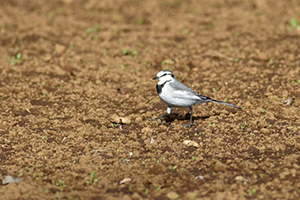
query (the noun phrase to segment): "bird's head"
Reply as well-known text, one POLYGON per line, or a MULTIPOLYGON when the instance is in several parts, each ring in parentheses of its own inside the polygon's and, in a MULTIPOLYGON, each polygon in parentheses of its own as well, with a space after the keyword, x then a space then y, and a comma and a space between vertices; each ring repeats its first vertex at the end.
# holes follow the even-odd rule
POLYGON ((173 73, 171 72, 173 71, 168 70, 164 70, 159 72, 158 72, 156 76, 156 77, 153 78, 153 80, 159 79, 159 82, 157 83, 165 83, 167 81, 173 81, 171 80, 175 79, 175 77, 173 73))

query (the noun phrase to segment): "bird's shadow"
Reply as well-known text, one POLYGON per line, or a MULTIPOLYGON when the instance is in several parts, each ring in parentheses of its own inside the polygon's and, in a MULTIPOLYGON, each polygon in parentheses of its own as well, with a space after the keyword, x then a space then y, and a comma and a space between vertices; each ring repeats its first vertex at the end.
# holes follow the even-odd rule
MULTIPOLYGON (((190 118, 190 113, 187 113, 184 115, 177 113, 173 113, 171 114, 166 116, 164 119, 166 123, 171 123, 175 121, 175 120, 184 121, 189 120, 190 118)), ((193 120, 197 120, 201 119, 204 120, 210 117, 210 115, 202 116, 194 116, 193 114, 193 120)))
MULTIPOLYGON (((162 119, 161 120, 165 122, 167 126, 172 127, 172 122, 174 122, 176 120, 183 121, 190 120, 190 112, 185 113, 187 114, 178 113, 174 112, 166 116, 162 119)), ((193 115, 193 121, 196 121, 200 119, 203 120, 210 118, 212 116, 217 116, 221 114, 219 113, 215 113, 211 115, 199 116, 197 116, 193 115)), ((232 111, 232 113, 234 113, 237 111, 232 111)))

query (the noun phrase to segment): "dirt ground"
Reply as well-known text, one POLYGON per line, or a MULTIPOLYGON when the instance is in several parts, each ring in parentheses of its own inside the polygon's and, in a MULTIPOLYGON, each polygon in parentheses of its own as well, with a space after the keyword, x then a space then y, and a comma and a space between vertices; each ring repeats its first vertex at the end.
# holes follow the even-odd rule
POLYGON ((0 75, 0 180, 8 175, 21 181, 0 186, 0 199, 125 199, 274 199, 300 199, 300 194, 300 33, 300 4, 298 0, 280 1, 264 0, 228 0, 224 1, 172 0, 155 1, 129 0, 68 0, 36 1, 0 0, 0 75), (240 106, 242 110, 211 103, 194 106, 195 127, 185 128, 180 125, 189 122, 189 108, 176 109, 165 119, 155 122, 147 120, 166 113, 166 106, 156 94, 154 76, 162 69, 171 69, 178 80, 204 95, 240 106))

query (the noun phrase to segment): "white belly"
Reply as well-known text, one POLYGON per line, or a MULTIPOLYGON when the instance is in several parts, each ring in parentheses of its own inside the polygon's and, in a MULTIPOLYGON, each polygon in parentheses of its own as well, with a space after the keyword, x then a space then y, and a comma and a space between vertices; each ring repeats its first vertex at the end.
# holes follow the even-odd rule
POLYGON ((171 94, 173 93, 170 92, 162 92, 159 96, 165 103, 171 107, 188 107, 197 104, 197 100, 182 96, 181 98, 177 96, 171 94), (169 95, 166 95, 167 94, 169 95))

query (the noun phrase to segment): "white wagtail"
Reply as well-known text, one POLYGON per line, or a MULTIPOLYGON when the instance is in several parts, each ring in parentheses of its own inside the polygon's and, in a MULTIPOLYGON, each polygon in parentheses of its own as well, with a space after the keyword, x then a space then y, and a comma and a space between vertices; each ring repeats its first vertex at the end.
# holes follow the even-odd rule
POLYGON ((194 91, 185 85, 179 82, 175 77, 173 73, 169 70, 164 70, 159 72, 153 80, 159 79, 159 80, 156 86, 156 90, 159 96, 167 105, 167 112, 163 115, 151 120, 157 120, 162 118, 171 113, 172 108, 177 107, 189 107, 191 112, 190 117, 190 123, 182 126, 190 127, 190 126, 194 125, 192 118, 193 110, 193 105, 210 102, 222 104, 230 106, 236 108, 241 109, 238 106, 224 102, 216 100, 198 93, 194 91))

